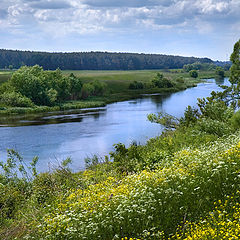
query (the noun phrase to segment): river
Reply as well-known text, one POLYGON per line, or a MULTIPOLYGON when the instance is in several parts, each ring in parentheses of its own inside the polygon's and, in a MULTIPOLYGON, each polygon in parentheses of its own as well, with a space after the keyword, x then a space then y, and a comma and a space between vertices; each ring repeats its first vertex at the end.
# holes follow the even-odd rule
MULTIPOLYGON (((211 91, 217 91, 221 90, 218 84, 223 82, 216 82, 213 78, 204 83, 201 83, 196 87, 172 94, 145 96, 139 99, 113 103, 101 108, 78 110, 54 113, 48 113, 33 115, 25 119, 23 115, 16 121, 1 122, 0 135, 0 156, 1 160, 6 159, 6 148, 12 148, 19 152, 27 163, 35 156, 39 156, 39 161, 37 167, 38 171, 42 172, 50 169, 66 158, 71 156, 72 162, 71 168, 75 171, 84 169, 84 158, 91 157, 95 154, 100 157, 103 157, 114 149, 113 144, 121 142, 128 145, 134 141, 143 144, 150 138, 160 135, 163 129, 159 124, 150 123, 147 119, 147 114, 152 113, 156 113, 162 111, 180 118, 188 105, 196 106, 197 98, 210 96, 211 91)), ((227 84, 227 78, 223 84, 227 84)))

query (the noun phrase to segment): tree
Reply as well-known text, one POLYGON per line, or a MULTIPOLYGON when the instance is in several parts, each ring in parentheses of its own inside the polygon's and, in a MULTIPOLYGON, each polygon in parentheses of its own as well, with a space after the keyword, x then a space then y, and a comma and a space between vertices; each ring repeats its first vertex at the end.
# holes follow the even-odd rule
POLYGON ((75 100, 79 99, 82 87, 82 85, 83 85, 81 80, 72 73, 71 73, 69 77, 70 83, 70 84, 71 100, 75 100))
MULTIPOLYGON (((32 67, 22 66, 18 71, 14 72, 8 84, 3 85, 0 89, 0 93, 9 92, 16 92, 30 99, 34 104, 39 105, 46 105, 50 106, 54 105, 58 102, 61 102, 72 99, 73 100, 80 98, 81 88, 82 90, 82 84, 81 80, 73 75, 73 74, 67 77, 63 75, 60 69, 53 71, 44 71, 42 67, 36 65, 32 67)), ((97 90, 103 92, 102 88, 98 86, 97 90)), ((14 96, 20 96, 15 94, 14 96)))
POLYGON ((209 100, 218 100, 222 101, 228 105, 232 106, 235 109, 240 106, 240 39, 239 41, 235 43, 234 47, 233 52, 230 59, 232 62, 232 66, 230 69, 230 78, 229 80, 231 84, 231 86, 221 86, 223 89, 223 91, 217 93, 213 91, 209 100))
POLYGON ((13 68, 13 65, 9 65, 8 68, 10 70, 14 69, 13 68))
POLYGON ((229 79, 232 84, 236 84, 239 83, 240 79, 240 39, 239 41, 235 43, 234 47, 233 52, 231 55, 230 59, 232 63, 232 65, 230 69, 230 79, 229 79))
POLYGON ((197 78, 198 76, 198 72, 195 70, 191 70, 189 73, 192 78, 197 78))

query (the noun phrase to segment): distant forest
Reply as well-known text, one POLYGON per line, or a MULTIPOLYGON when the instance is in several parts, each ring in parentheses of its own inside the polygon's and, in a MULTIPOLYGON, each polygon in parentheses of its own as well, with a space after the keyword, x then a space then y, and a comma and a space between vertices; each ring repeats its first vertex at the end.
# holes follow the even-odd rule
POLYGON ((155 54, 120 53, 98 52, 83 52, 61 53, 38 52, 30 51, 26 51, 10 50, 0 49, 0 69, 7 68, 18 68, 24 65, 31 66, 38 64, 46 70, 54 70, 57 68, 64 70, 132 70, 155 69, 165 69, 182 68, 186 64, 190 64, 195 62, 208 63, 214 62, 208 58, 203 58, 187 57, 167 55, 155 54))

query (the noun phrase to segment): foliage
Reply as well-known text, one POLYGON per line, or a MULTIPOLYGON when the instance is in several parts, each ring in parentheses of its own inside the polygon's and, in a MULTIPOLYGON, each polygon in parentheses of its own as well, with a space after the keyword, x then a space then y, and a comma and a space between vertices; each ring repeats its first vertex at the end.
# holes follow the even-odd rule
POLYGON ((184 226, 179 227, 178 231, 172 239, 190 239, 194 240, 203 239, 238 239, 240 234, 239 222, 240 216, 239 191, 234 194, 226 197, 226 200, 224 201, 219 200, 214 203, 215 207, 213 211, 212 211, 204 218, 197 222, 187 222, 189 221, 184 222, 184 226))
POLYGON ((199 109, 193 108, 195 107, 188 106, 184 112, 184 117, 180 118, 180 124, 184 126, 188 126, 187 127, 193 124, 195 124, 200 116, 200 114, 198 110, 199 109))
POLYGON ((183 68, 186 72, 190 72, 192 70, 196 70, 211 71, 216 69, 216 65, 212 63, 207 63, 195 62, 195 63, 184 65, 183 68))
POLYGON ((141 82, 135 81, 129 84, 129 89, 143 89, 144 87, 143 83, 141 82))
POLYGON ((4 93, 0 95, 0 104, 5 106, 20 107, 34 107, 34 105, 32 101, 28 98, 20 93, 16 92, 12 91, 14 92, 4 92, 4 93))
POLYGON ((162 112, 158 113, 158 115, 154 114, 149 114, 147 117, 150 122, 156 123, 160 124, 164 126, 168 129, 175 129, 178 125, 179 120, 177 118, 166 113, 160 113, 162 112))
POLYGON ((157 75, 152 79, 152 83, 154 87, 163 88, 170 88, 174 86, 172 82, 170 81, 172 80, 170 80, 165 77, 164 77, 162 73, 157 73, 157 75))
POLYGON ((27 67, 25 66, 21 67, 18 71, 14 72, 10 80, 10 85, 14 88, 16 92, 18 92, 32 100, 36 105, 48 105, 46 106, 54 105, 58 101, 62 101, 68 99, 70 94, 69 90, 70 86, 68 78, 64 77, 59 69, 53 72, 45 71, 40 67, 36 65, 32 67, 27 67))
POLYGON ((83 86, 81 92, 81 98, 84 99, 88 98, 90 96, 102 96, 106 90, 106 84, 97 80, 94 81, 89 83, 87 83, 83 84, 83 86))
POLYGON ((197 78, 198 76, 198 72, 195 70, 191 70, 189 73, 189 75, 193 78, 197 78))
POLYGON ((32 67, 22 66, 18 71, 14 72, 10 80, 6 83, 2 85, 0 91, 7 96, 6 101, 6 105, 14 107, 16 106, 23 107, 27 107, 34 106, 30 104, 31 100, 35 105, 53 106, 68 100, 79 100, 80 98, 85 99, 90 96, 101 96, 105 93, 107 86, 104 82, 101 82, 95 79, 93 82, 82 84, 82 81, 72 73, 68 76, 64 76, 59 68, 55 71, 44 71, 42 67, 36 65, 32 67), (25 104, 21 103, 25 101, 25 104), (11 100, 8 99, 11 97, 11 100))
POLYGON ((240 79, 240 40, 236 42, 234 46, 233 53, 232 53, 230 58, 232 63, 232 65, 230 69, 231 73, 230 78, 230 82, 233 84, 239 83, 240 79))
POLYGON ((240 148, 239 141, 239 134, 220 140, 215 143, 208 146, 203 146, 196 149, 187 149, 174 153, 172 160, 162 161, 156 171, 143 171, 136 174, 127 176, 120 181, 110 177, 106 180, 102 182, 88 187, 84 190, 81 189, 69 191, 65 198, 57 202, 54 208, 51 209, 37 225, 37 233, 38 237, 54 239, 117 239, 128 236, 134 236, 138 238, 148 239, 143 237, 146 230, 149 232, 149 239, 159 232, 158 236, 163 235, 169 236, 183 220, 193 221, 204 215, 214 207, 214 200, 219 199, 224 200, 226 196, 238 190, 239 184, 238 169, 240 148))
POLYGON ((178 77, 176 80, 176 82, 180 83, 184 83, 185 82, 183 77, 178 77))
POLYGON ((231 119, 231 122, 234 128, 235 129, 239 129, 240 127, 240 110, 239 110, 235 113, 234 114, 231 119))

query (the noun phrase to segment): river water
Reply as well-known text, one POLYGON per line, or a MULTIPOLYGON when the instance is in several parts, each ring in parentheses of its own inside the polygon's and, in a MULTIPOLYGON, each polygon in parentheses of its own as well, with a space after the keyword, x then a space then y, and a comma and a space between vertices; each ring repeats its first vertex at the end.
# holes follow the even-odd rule
MULTIPOLYGON (((162 111, 180 118, 188 105, 196 106, 197 98, 210 96, 211 91, 217 91, 221 90, 218 84, 222 83, 210 78, 206 83, 200 83, 197 87, 176 93, 164 95, 142 96, 142 98, 110 104, 105 107, 101 108, 78 110, 54 113, 48 113, 33 115, 25 119, 23 115, 16 121, 0 121, 1 126, 0 131, 0 160, 6 159, 6 148, 12 148, 19 152, 27 163, 35 156, 39 156, 39 160, 37 168, 40 172, 46 171, 54 165, 58 165, 58 163, 70 156, 73 162, 71 167, 75 172, 84 168, 84 158, 93 156, 94 154, 100 157, 103 157, 113 150, 113 144, 121 142, 129 146, 133 141, 143 144, 150 138, 160 135, 163 129, 159 124, 150 123, 147 119, 147 114, 152 113, 156 113, 162 111)), ((227 84, 227 79, 225 79, 223 84, 227 84)))

